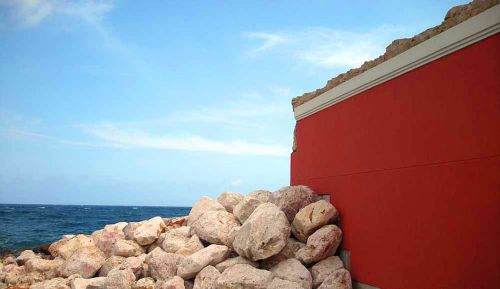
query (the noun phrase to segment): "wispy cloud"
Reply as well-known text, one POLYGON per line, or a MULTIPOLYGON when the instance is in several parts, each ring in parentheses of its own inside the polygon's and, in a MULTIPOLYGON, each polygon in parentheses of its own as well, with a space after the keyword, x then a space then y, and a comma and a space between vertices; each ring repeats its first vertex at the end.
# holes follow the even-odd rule
POLYGON ((249 50, 249 53, 255 56, 276 55, 288 59, 293 59, 297 62, 324 68, 345 67, 353 67, 361 65, 363 62, 374 58, 383 53, 386 46, 394 39, 409 31, 409 29, 386 25, 364 32, 358 32, 318 27, 314 28, 309 28, 298 31, 260 32, 245 33, 244 35, 247 39, 259 41, 258 46, 249 50))

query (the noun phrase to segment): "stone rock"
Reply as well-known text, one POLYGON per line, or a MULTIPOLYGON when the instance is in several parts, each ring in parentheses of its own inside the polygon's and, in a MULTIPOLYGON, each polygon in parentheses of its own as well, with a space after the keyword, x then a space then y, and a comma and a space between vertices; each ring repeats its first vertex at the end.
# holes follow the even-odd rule
POLYGON ((60 273, 62 277, 68 277, 73 274, 80 274, 84 278, 89 278, 93 277, 96 273, 106 261, 105 255, 98 248, 94 246, 88 247, 83 247, 79 249, 70 256, 63 264, 60 269, 60 273))
POLYGON ((57 241, 53 243, 49 246, 48 250, 53 257, 61 257, 67 260, 74 252, 83 247, 94 246, 94 241, 89 237, 81 234, 75 236, 71 238, 67 238, 57 241))
POLYGON ((342 239, 342 232, 338 226, 334 225, 327 225, 318 230, 314 233, 308 238, 306 246, 299 250, 296 255, 297 259, 306 264, 314 263, 323 259, 333 254, 337 249, 342 239))
POLYGON ((281 262, 269 270, 274 274, 274 276, 281 279, 286 280, 300 284, 303 289, 312 289, 312 278, 311 274, 306 267, 304 267, 298 259, 291 258, 281 262))
POLYGON ((194 282, 194 289, 217 289, 217 280, 220 276, 221 274, 215 267, 211 266, 207 266, 197 274, 197 275, 194 282))
POLYGON ((168 230, 181 227, 187 225, 188 217, 186 216, 181 216, 183 217, 179 217, 163 218, 166 228, 168 230))
POLYGON ((131 270, 124 270, 114 269, 110 271, 108 275, 105 279, 105 288, 108 289, 131 289, 136 280, 134 275, 131 270))
POLYGON ((224 271, 218 279, 217 282, 218 289, 266 289, 267 285, 271 282, 273 278, 273 274, 270 272, 265 270, 261 270, 245 264, 238 264, 231 267, 224 271))
POLYGON ((275 205, 271 203, 264 203, 258 207, 236 233, 233 244, 234 250, 240 255, 254 261, 265 259, 277 254, 284 248, 290 235, 290 226, 284 213, 275 205))
POLYGON ((114 224, 106 225, 104 229, 93 232, 91 236, 95 243, 98 248, 105 254, 106 258, 110 257, 112 255, 112 251, 113 245, 117 240, 126 238, 123 230, 127 225, 129 223, 123 222, 114 224))
POLYGON ((145 221, 140 221, 142 222, 130 222, 124 227, 123 232, 126 240, 133 240, 134 238, 134 234, 137 228, 142 225, 145 221))
POLYGON ((324 280, 335 271, 344 268, 342 260, 337 256, 331 256, 323 260, 322 260, 311 267, 310 271, 313 279, 313 288, 316 288, 323 283, 324 280))
POLYGON ((2 263, 4 264, 2 265, 6 265, 13 264, 18 265, 16 259, 14 257, 10 256, 9 256, 5 258, 2 263))
POLYGON ((184 282, 184 280, 178 276, 174 276, 174 277, 167 280, 161 280, 156 283, 154 289, 185 289, 184 282))
POLYGON ((101 288, 105 289, 104 288, 106 281, 106 277, 96 277, 91 279, 77 278, 73 279, 70 283, 71 285, 71 289, 80 289, 101 288))
POLYGON ((25 250, 21 252, 21 253, 16 259, 17 264, 22 265, 23 265, 30 259, 40 258, 39 256, 35 254, 32 250, 25 250))
POLYGON ((243 200, 234 207, 233 212, 233 213, 238 220, 243 224, 258 206, 265 202, 263 202, 255 197, 245 196, 243 200))
POLYGON ((204 248, 203 243, 202 243, 197 235, 193 235, 186 243, 185 246, 177 251, 176 254, 184 256, 188 256, 204 248))
POLYGON ((201 216, 196 222, 192 223, 191 226, 196 233, 200 239, 204 240, 212 244, 223 244, 228 246, 232 245, 229 242, 229 235, 232 229, 240 225, 234 216, 234 215, 225 211, 208 211, 201 216))
POLYGON ((251 192, 246 196, 259 199, 262 203, 271 202, 272 202, 273 196, 271 192, 266 190, 258 190, 251 192))
POLYGON ((134 239, 138 244, 143 246, 151 244, 156 241, 162 232, 166 227, 161 217, 155 217, 146 221, 137 228, 134 233, 134 239))
POLYGON ((288 186, 284 187, 273 193, 273 203, 277 205, 285 214, 289 222, 292 223, 296 214, 300 211, 299 210, 312 203, 318 201, 319 197, 309 187, 305 186, 288 186))
POLYGON ((38 258, 33 258, 26 261, 25 266, 25 271, 29 273, 34 272, 43 274, 44 279, 51 279, 56 277, 60 268, 64 262, 64 259, 58 258, 51 260, 44 259, 38 258))
POLYGON ((218 271, 222 273, 223 272, 228 268, 235 265, 240 264, 246 264, 251 266, 257 268, 259 264, 256 262, 252 261, 240 256, 236 256, 238 257, 230 258, 216 265, 215 267, 218 271))
POLYGON ((232 213, 234 208, 237 204, 243 200, 243 196, 240 194, 236 192, 223 192, 217 199, 218 202, 230 213, 232 213))
POLYGON ((125 269, 131 270, 136 277, 136 279, 141 279, 139 278, 144 277, 148 274, 149 268, 149 267, 146 262, 147 254, 143 254, 135 257, 129 257, 124 260, 117 268, 121 270, 127 270, 125 269))
POLYGON ((338 212, 334 206, 325 200, 321 200, 314 203, 308 205, 303 208, 296 214, 294 219, 292 223, 292 232, 295 237, 302 242, 306 242, 308 237, 313 233, 319 228, 330 223, 338 217, 338 212))
POLYGON ((106 277, 111 270, 115 268, 117 268, 124 262, 126 258, 121 256, 112 256, 107 259, 100 269, 99 272, 98 276, 101 277, 106 277))
POLYGON ((300 284, 290 281, 278 278, 274 278, 271 283, 270 282, 266 288, 267 289, 304 289, 300 284))
POLYGON ((177 275, 185 279, 191 279, 206 266, 210 265, 214 266, 223 261, 229 256, 230 250, 227 246, 221 245, 216 245, 214 244, 202 249, 191 255, 185 258, 177 267, 177 275))
POLYGON ((352 280, 349 272, 345 269, 339 269, 328 276, 318 288, 319 289, 352 289, 352 280))
POLYGON ((116 256, 129 257, 136 256, 140 255, 144 253, 144 249, 139 245, 133 241, 131 240, 119 239, 113 244, 112 253, 112 254, 116 256))
POLYGON ((171 278, 176 275, 177 269, 177 258, 174 254, 166 252, 159 248, 157 248, 149 253, 146 258, 146 262, 148 266, 150 276, 156 280, 165 280, 171 278))
POLYGON ((67 280, 63 278, 55 278, 53 279, 48 280, 32 285, 34 286, 28 287, 31 289, 70 289, 70 288, 67 284, 67 280))
POLYGON ((202 216, 205 212, 212 211, 225 211, 225 208, 219 203, 208 197, 203 197, 195 203, 192 208, 188 216, 188 220, 187 225, 190 226, 202 216))
POLYGON ((305 247, 306 244, 302 243, 298 241, 293 238, 289 238, 287 243, 285 247, 277 254, 266 259, 261 261, 261 268, 264 269, 269 270, 274 266, 283 261, 290 258, 295 258, 297 253, 301 248, 305 247))
POLYGON ((172 229, 164 233, 164 239, 161 246, 163 250, 169 253, 175 253, 179 250, 185 247, 191 235, 190 230, 191 232, 191 227, 186 226, 172 229))
POLYGON ((5 265, 2 272, 2 278, 6 284, 16 284, 19 282, 19 278, 25 274, 26 272, 24 266, 18 266, 17 264, 13 264, 9 263, 10 264, 5 265))
POLYGON ((149 277, 145 277, 145 278, 140 279, 131 287, 134 289, 154 289, 155 284, 155 280, 153 278, 149 277))

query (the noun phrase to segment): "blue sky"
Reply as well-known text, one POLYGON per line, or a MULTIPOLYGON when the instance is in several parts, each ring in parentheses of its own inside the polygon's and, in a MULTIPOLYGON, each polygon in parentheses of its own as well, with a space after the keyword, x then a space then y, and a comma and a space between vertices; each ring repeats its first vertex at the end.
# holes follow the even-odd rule
POLYGON ((89 204, 114 205, 190 205, 202 195, 216 196, 223 191, 238 191, 243 193, 262 188, 273 190, 288 184, 294 119, 290 101, 292 97, 323 86, 328 79, 379 55, 392 40, 413 35, 441 22, 448 8, 465 2, 455 1, 81 1, 60 0, 0 0, 0 203, 89 204))

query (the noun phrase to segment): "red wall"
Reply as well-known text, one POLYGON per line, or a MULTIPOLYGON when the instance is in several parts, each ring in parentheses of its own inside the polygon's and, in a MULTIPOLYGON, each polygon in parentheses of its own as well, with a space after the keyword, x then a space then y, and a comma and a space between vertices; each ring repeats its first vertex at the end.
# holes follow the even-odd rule
POLYGON ((351 251, 351 274, 360 282, 381 288, 421 289, 450 288, 500 288, 500 35, 497 34, 375 87, 299 121, 297 125, 297 151, 292 154, 291 169, 291 183, 309 185, 318 192, 331 194, 333 203, 341 212, 341 225, 344 231, 344 249, 351 251))

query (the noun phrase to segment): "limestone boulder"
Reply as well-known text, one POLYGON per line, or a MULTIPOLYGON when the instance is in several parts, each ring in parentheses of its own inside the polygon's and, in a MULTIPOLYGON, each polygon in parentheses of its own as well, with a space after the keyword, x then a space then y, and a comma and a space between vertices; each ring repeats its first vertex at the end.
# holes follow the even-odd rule
POLYGON ((270 282, 266 288, 267 289, 304 289, 300 284, 290 281, 278 278, 274 278, 271 283, 270 282))
POLYGON ((175 276, 167 280, 161 280, 156 282, 154 289, 185 289, 185 283, 183 279, 178 276, 175 276))
POLYGON ((37 255, 31 250, 25 250, 20 253, 20 254, 16 259, 17 264, 22 265, 24 265, 26 262, 27 261, 31 259, 39 258, 41 257, 37 255))
POLYGON ((286 280, 300 284, 303 289, 312 289, 312 278, 311 274, 306 267, 304 267, 300 261, 294 258, 290 258, 279 263, 270 270, 274 275, 276 277, 281 279, 286 280))
POLYGON ((349 272, 345 269, 339 269, 334 272, 328 276, 318 288, 319 289, 352 289, 352 280, 349 272))
POLYGON ((126 258, 117 268, 121 270, 131 270, 136 277, 136 279, 139 279, 146 276, 147 275, 149 271, 149 267, 146 262, 147 255, 146 254, 142 254, 142 255, 131 257, 126 258))
POLYGON ((166 280, 176 275, 177 271, 177 263, 176 265, 177 258, 174 254, 166 252, 159 248, 157 248, 149 253, 146 258, 146 262, 148 266, 150 276, 156 280, 166 280))
POLYGON ((73 279, 70 283, 71 285, 71 289, 88 289, 95 288, 95 289, 99 288, 105 289, 106 277, 96 277, 94 278, 89 279, 81 278, 77 278, 73 279))
POLYGON ((62 239, 53 243, 49 246, 48 250, 53 257, 61 257, 67 260, 74 252, 83 247, 93 246, 95 245, 93 239, 85 235, 80 234, 73 237, 69 238, 62 239))
POLYGON ((216 245, 214 244, 202 249, 191 255, 185 258, 177 267, 177 275, 185 279, 190 279, 192 278, 205 267, 209 265, 215 266, 216 265, 227 259, 230 253, 230 248, 224 245, 216 245))
POLYGON ((134 238, 134 234, 136 229, 142 225, 145 221, 140 221, 142 222, 130 222, 123 228, 123 232, 126 240, 133 240, 134 238))
POLYGON ((262 269, 270 270, 272 267, 285 260, 291 258, 296 258, 296 254, 301 248, 305 247, 306 244, 300 242, 293 238, 289 238, 287 243, 283 249, 277 254, 266 259, 262 260, 261 259, 260 265, 262 269))
POLYGON ((235 216, 239 221, 239 222, 243 224, 258 206, 264 202, 254 197, 246 196, 245 196, 243 200, 234 207, 233 212, 235 216))
POLYGON ((273 193, 273 203, 279 207, 285 214, 289 222, 292 223, 295 217, 299 210, 310 204, 315 202, 319 200, 319 196, 307 186, 288 186, 282 188, 278 190, 273 193))
POLYGON ((129 257, 136 256, 140 255, 144 253, 144 249, 138 244, 132 240, 119 239, 113 244, 112 253, 112 254, 116 256, 129 257))
POLYGON ((123 222, 107 225, 104 228, 104 229, 93 232, 91 236, 94 241, 96 246, 105 254, 106 258, 112 256, 113 245, 116 241, 120 239, 124 239, 125 237, 123 230, 127 225, 129 223, 123 222))
POLYGON ((217 286, 217 280, 220 276, 221 274, 215 267, 211 266, 207 266, 197 274, 197 275, 194 282, 194 289, 218 289, 217 286))
POLYGON ((18 265, 16 260, 13 256, 9 256, 5 258, 4 258, 2 262, 4 266, 5 265, 13 264, 17 266, 18 265))
POLYGON ((234 208, 237 204, 243 200, 243 196, 240 194, 236 192, 224 192, 218 197, 217 201, 230 213, 232 213, 234 208))
POLYGON ((195 203, 192 208, 188 216, 188 218, 187 225, 190 226, 200 218, 205 212, 212 211, 225 211, 225 208, 219 203, 208 197, 203 197, 195 203))
POLYGON ((155 280, 153 278, 149 277, 145 277, 136 281, 134 285, 131 287, 134 289, 154 289, 155 284, 155 280))
POLYGON ((270 202, 272 202, 273 196, 271 192, 266 190, 258 190, 251 192, 246 196, 250 197, 255 198, 259 200, 263 203, 270 202))
POLYGON ((266 289, 267 285, 272 281, 273 277, 273 273, 268 271, 255 268, 249 265, 243 264, 238 264, 231 267, 224 271, 218 279, 217 282, 218 289, 233 289, 237 288, 242 289, 266 289))
POLYGON ((177 217, 163 218, 166 228, 167 231, 171 229, 178 228, 182 226, 187 226, 188 216, 180 216, 182 217, 177 217))
POLYGON ((191 236, 191 227, 187 226, 183 226, 178 228, 172 229, 164 233, 162 245, 161 246, 163 250, 169 253, 175 253, 179 250, 185 247, 187 243, 191 236))
POLYGON ((197 235, 192 235, 185 244, 185 246, 180 249, 176 252, 176 254, 184 256, 189 256, 200 250, 204 248, 203 243, 202 243, 197 235))
POLYGON ((63 278, 55 278, 38 283, 37 283, 29 287, 31 289, 70 289, 70 288, 67 284, 67 280, 63 278))
POLYGON ((134 239, 138 244, 143 246, 152 244, 156 241, 162 232, 166 227, 161 217, 155 217, 146 221, 138 227, 136 229, 134 233, 134 239))
POLYGON ((256 262, 252 261, 240 256, 230 258, 216 265, 215 267, 218 271, 222 273, 223 272, 228 268, 238 264, 246 264, 256 268, 260 265, 256 262))
POLYGON ((338 212, 334 206, 328 202, 324 200, 320 200, 311 204, 310 204, 299 210, 294 219, 292 223, 292 232, 295 237, 299 240, 303 242, 307 242, 307 238, 318 229, 325 225, 330 223, 338 218, 338 212))
POLYGON ((317 288, 318 286, 322 284, 325 279, 334 272, 340 269, 344 268, 342 260, 337 256, 332 256, 320 261, 311 267, 310 271, 313 279, 313 288, 317 288))
POLYGON ((60 275, 63 277, 68 277, 73 274, 80 274, 84 278, 92 278, 105 262, 106 258, 103 252, 99 250, 96 246, 92 246, 88 247, 84 247, 79 249, 70 256, 62 265, 60 269, 60 275))
POLYGON ((121 256, 112 256, 108 258, 99 270, 98 276, 101 277, 106 277, 111 270, 118 267, 120 265, 124 262, 126 258, 121 256))
POLYGON ((290 233, 290 226, 284 213, 275 205, 271 203, 264 203, 258 207, 235 234, 233 245, 234 250, 240 255, 254 261, 265 259, 277 254, 286 246, 290 233))
POLYGON ((55 278, 58 274, 60 267, 63 265, 64 261, 62 258, 56 258, 52 260, 37 258, 34 258, 27 260, 24 266, 26 273, 39 273, 43 275, 44 279, 48 279, 55 278))
POLYGON ((326 258, 334 254, 338 247, 342 239, 342 232, 338 226, 334 225, 328 225, 319 229, 308 238, 306 246, 299 250, 296 255, 297 259, 306 264, 308 264, 316 262, 326 258))
POLYGON ((208 242, 212 244, 223 244, 231 247, 229 235, 232 229, 237 227, 240 225, 234 216, 234 215, 225 211, 208 211, 201 216, 198 220, 191 225, 196 234, 199 238, 208 242))
POLYGON ((105 279, 105 288, 108 289, 131 289, 134 284, 136 280, 134 275, 131 270, 124 270, 114 269, 110 271, 108 275, 105 279))

